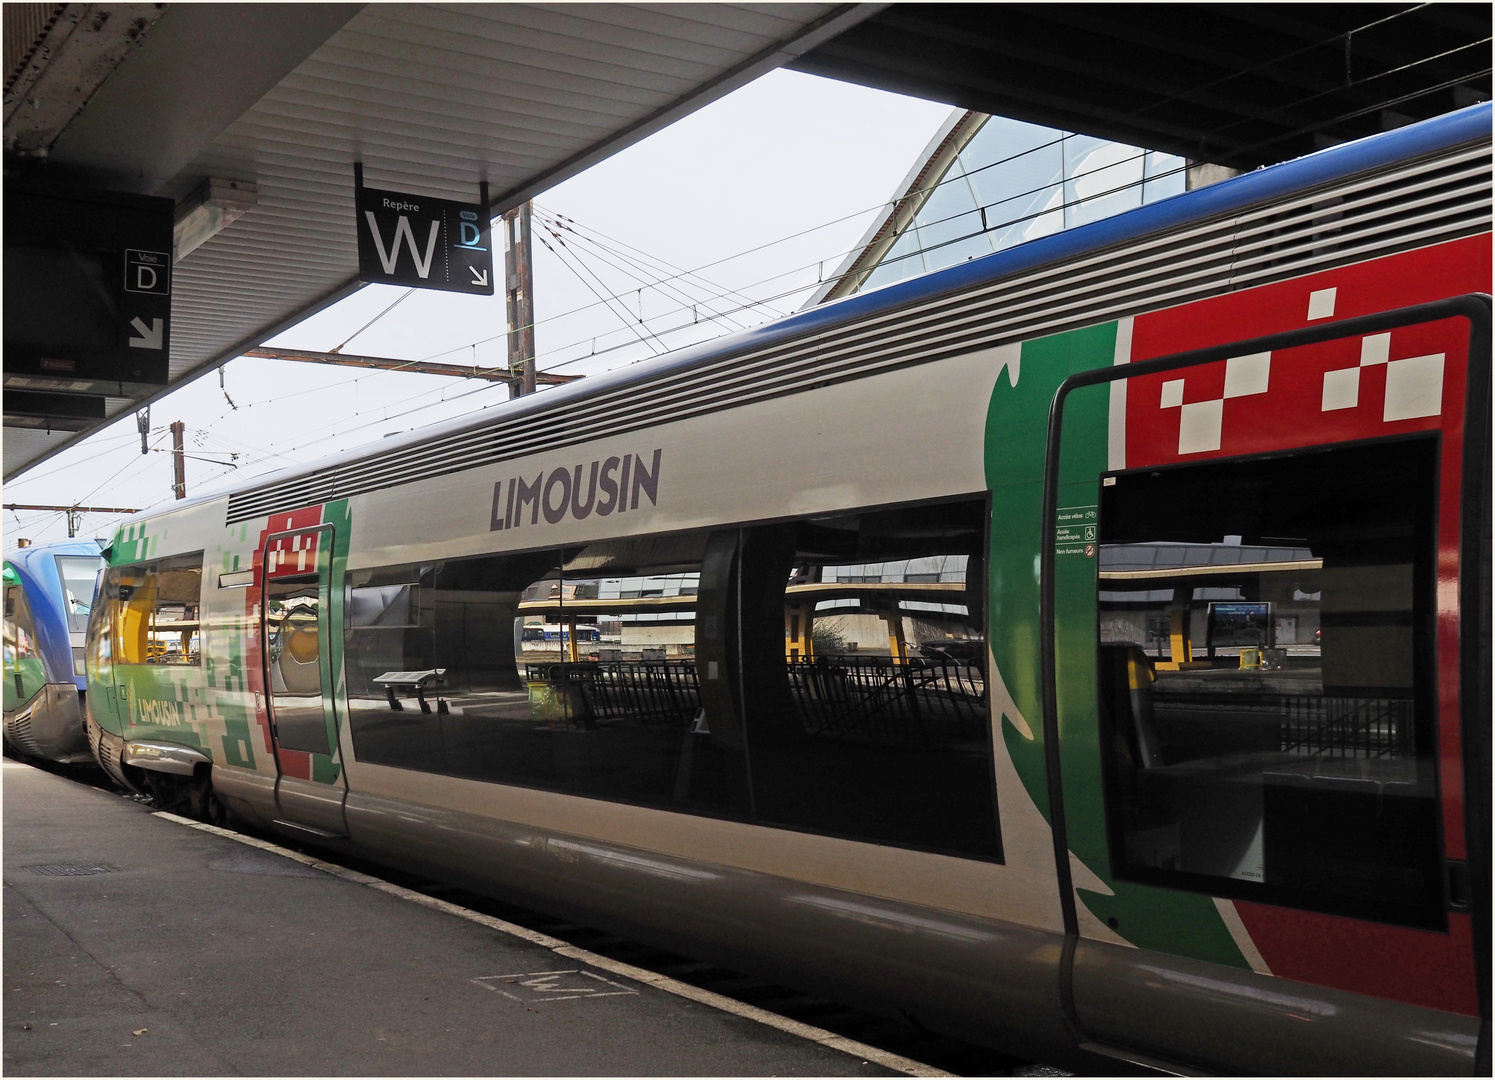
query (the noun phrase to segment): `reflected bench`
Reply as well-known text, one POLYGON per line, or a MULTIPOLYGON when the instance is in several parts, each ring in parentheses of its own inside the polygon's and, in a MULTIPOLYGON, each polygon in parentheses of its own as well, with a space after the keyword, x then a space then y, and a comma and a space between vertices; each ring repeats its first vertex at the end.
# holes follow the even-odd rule
MULTIPOLYGON (((432 711, 424 695, 424 691, 427 687, 443 685, 446 668, 435 668, 418 671, 395 671, 387 672, 371 680, 372 684, 384 687, 391 711, 402 712, 404 708, 396 693, 397 689, 414 693, 422 713, 428 714, 432 711)), ((438 711, 444 714, 448 711, 445 701, 438 699, 438 711)))

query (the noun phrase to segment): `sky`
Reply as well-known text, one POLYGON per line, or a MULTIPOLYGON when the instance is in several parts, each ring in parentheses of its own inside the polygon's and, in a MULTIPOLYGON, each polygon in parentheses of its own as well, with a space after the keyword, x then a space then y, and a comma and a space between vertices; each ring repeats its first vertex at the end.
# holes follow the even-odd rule
MULTIPOLYGON (((583 376, 786 315, 804 304, 821 275, 832 273, 894 191, 952 109, 943 105, 788 71, 776 70, 535 198, 534 249, 537 368, 583 376)), ((195 496, 428 424, 492 407, 509 398, 502 383, 241 357, 154 403, 145 454, 133 413, 4 486, 5 502, 147 508, 172 499, 171 422, 185 423, 187 494, 195 496)), ((373 284, 292 328, 265 345, 490 367, 507 365, 503 289, 490 298, 373 284)), ((38 544, 67 538, 63 514, 5 510, 4 549, 23 537, 38 544)), ((111 536, 119 517, 90 514, 81 522, 80 537, 111 536)))

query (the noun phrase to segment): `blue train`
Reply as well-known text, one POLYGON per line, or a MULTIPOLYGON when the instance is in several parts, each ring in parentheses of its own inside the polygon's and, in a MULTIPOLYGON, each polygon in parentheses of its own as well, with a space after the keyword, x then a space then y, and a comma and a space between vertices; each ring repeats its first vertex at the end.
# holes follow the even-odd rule
POLYGON ((99 571, 105 565, 98 541, 69 541, 38 547, 21 548, 11 553, 3 563, 4 618, 3 629, 3 728, 5 745, 16 753, 63 763, 80 763, 93 761, 83 722, 83 701, 85 696, 84 643, 99 571))

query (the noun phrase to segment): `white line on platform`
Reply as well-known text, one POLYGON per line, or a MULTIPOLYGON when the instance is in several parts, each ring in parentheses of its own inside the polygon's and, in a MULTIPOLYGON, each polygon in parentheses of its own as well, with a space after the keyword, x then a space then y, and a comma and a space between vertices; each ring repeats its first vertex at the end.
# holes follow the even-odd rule
POLYGON ((548 949, 565 958, 581 962, 669 993, 761 1024, 907 1075, 918 1077, 946 1077, 954 1075, 919 1062, 674 979, 576 947, 564 941, 350 869, 256 838, 159 810, 154 816, 283 856, 313 868, 468 921, 548 949))

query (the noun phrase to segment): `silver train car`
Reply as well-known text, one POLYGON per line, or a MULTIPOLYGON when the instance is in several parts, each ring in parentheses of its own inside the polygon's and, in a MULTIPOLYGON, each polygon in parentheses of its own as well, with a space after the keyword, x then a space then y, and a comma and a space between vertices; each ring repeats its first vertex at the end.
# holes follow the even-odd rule
POLYGON ((1243 177, 747 332, 132 519, 114 539, 88 636, 88 732, 99 761, 118 780, 212 820, 224 815, 519 900, 1043 1061, 1094 1066, 1096 1054, 1192 1071, 1471 1074, 1489 1070, 1489 608, 1490 106, 1482 106, 1243 177))

